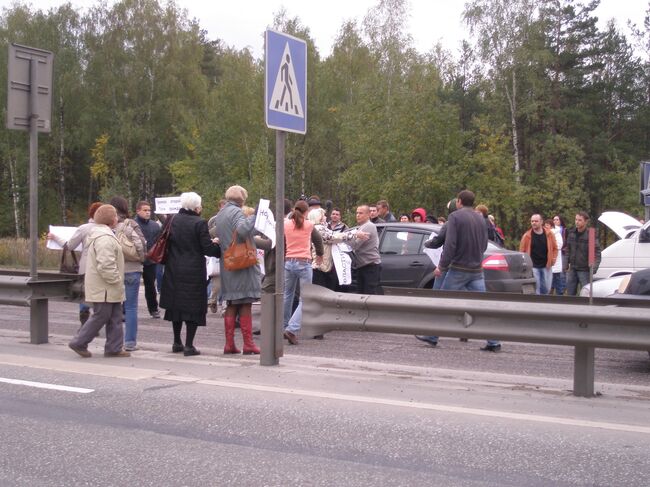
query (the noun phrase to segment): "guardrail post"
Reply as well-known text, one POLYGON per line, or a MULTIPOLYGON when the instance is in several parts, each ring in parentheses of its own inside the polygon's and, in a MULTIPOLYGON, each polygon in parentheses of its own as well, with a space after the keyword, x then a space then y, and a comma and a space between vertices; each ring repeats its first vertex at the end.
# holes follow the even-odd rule
POLYGON ((575 346, 574 365, 574 395, 584 397, 594 397, 594 387, 595 351, 594 347, 580 345, 575 346))
POLYGON ((39 344, 48 343, 48 299, 31 299, 30 304, 30 343, 35 344, 39 344))

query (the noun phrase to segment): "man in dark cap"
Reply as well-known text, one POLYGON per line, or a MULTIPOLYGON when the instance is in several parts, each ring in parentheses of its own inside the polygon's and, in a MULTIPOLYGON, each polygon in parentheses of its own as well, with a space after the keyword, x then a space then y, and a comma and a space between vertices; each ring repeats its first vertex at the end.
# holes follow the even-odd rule
POLYGON ((313 209, 317 209, 321 208, 321 202, 319 196, 315 195, 313 195, 309 197, 307 201, 309 208, 310 212, 313 209))

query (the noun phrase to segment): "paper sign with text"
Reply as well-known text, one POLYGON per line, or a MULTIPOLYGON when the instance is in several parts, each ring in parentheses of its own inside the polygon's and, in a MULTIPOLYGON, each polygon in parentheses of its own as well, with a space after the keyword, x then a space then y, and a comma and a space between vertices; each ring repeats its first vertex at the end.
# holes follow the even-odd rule
POLYGON ((155 198, 155 208, 154 212, 158 214, 166 214, 164 215, 174 214, 178 213, 181 207, 180 204, 180 196, 176 196, 174 197, 165 197, 155 198))

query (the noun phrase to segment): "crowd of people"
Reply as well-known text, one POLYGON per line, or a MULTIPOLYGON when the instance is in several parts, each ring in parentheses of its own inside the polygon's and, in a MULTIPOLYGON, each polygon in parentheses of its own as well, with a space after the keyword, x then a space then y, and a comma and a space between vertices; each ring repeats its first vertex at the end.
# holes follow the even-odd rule
MULTIPOLYGON (((274 253, 270 239, 255 229, 255 210, 245 205, 249 193, 242 186, 230 186, 219 204, 219 211, 208 221, 202 218, 202 198, 194 192, 182 193, 179 213, 153 221, 150 203, 143 201, 137 202, 135 216, 131 219, 127 201, 118 195, 107 204, 95 202, 88 209, 89 220, 66 241, 53 234, 47 236, 72 250, 82 244, 79 272, 84 278, 85 302, 80 304, 79 318, 82 325, 68 346, 82 357, 92 356, 87 347, 105 325, 106 329, 105 357, 126 357, 137 349, 138 299, 141 280, 144 284, 148 312, 153 319, 161 318, 159 308, 164 309, 164 320, 171 322, 173 333, 172 352, 192 356, 201 354, 193 344, 198 328, 205 325, 208 309, 215 313, 221 305, 225 335, 224 354, 260 354, 253 337, 252 304, 259 300, 262 292, 274 292, 274 253), (209 275, 206 269, 206 257, 221 257, 232 245, 244 242, 265 250, 264 275, 257 264, 239 268, 227 268, 223 258, 209 275), (147 259, 146 255, 161 234, 163 225, 167 225, 167 256, 164 267, 147 259), (243 338, 242 351, 237 347, 235 337, 238 326, 243 338)), ((319 196, 285 202, 282 220, 285 236, 283 337, 292 345, 297 345, 302 323, 301 284, 312 283, 337 291, 348 290, 362 294, 380 293, 381 261, 376 223, 387 222, 440 223, 440 231, 423 245, 430 248, 443 248, 435 273, 434 289, 485 292, 482 260, 489 240, 503 245, 504 235, 485 205, 475 205, 475 194, 465 189, 447 204, 448 217, 432 217, 422 207, 396 217, 386 200, 357 206, 355 214, 356 224, 351 230, 341 219, 343 212, 330 204, 323 208, 319 196), (351 266, 356 276, 356 289, 343 284, 340 244, 351 250, 351 266)), ((531 214, 530 229, 521 237, 520 251, 530 255, 538 294, 574 294, 589 281, 589 214, 579 211, 575 216, 575 228, 568 229, 560 215, 544 220, 540 214, 531 214)), ((489 340, 481 350, 499 352, 502 345, 496 340, 489 340)), ((438 346, 437 336, 416 336, 430 346, 438 346)), ((593 266, 598 267, 600 250, 596 239, 593 266)))

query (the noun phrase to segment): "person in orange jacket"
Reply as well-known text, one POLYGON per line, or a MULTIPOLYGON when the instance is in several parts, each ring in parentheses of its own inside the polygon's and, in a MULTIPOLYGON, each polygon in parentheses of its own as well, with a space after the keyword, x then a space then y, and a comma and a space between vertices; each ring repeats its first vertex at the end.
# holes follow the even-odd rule
POLYGON ((522 237, 519 250, 530 255, 533 263, 533 274, 536 280, 536 294, 548 294, 552 280, 552 268, 557 258, 558 250, 556 240, 552 231, 544 228, 543 224, 543 220, 540 214, 533 214, 531 217, 531 229, 526 232, 522 237))

